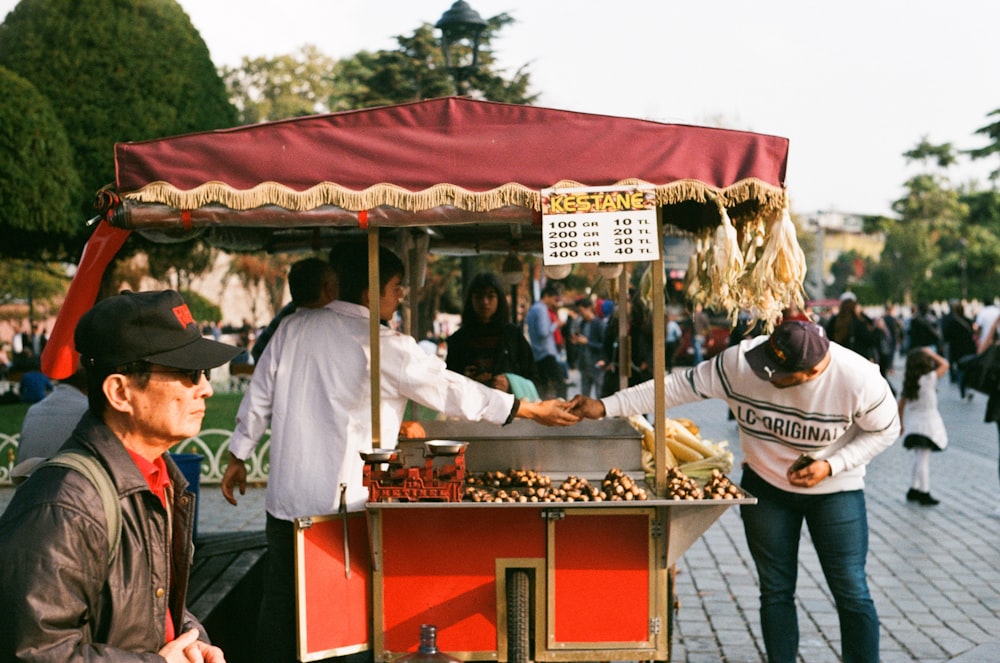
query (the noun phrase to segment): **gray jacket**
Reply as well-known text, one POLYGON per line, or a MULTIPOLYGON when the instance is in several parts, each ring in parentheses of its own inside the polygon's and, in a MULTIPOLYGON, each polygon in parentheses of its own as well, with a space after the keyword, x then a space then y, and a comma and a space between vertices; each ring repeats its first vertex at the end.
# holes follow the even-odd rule
POLYGON ((164 661, 156 652, 164 646, 166 617, 169 606, 176 634, 198 627, 203 641, 208 639, 199 622, 184 608, 193 550, 194 497, 178 467, 167 457, 174 496, 170 514, 152 492, 122 443, 101 420, 88 413, 82 419, 64 448, 85 448, 101 460, 117 487, 122 511, 121 546, 109 567, 107 525, 98 492, 85 476, 67 468, 46 466, 37 470, 17 491, 0 520, 0 640, 0 663, 18 660, 47 661, 164 661))

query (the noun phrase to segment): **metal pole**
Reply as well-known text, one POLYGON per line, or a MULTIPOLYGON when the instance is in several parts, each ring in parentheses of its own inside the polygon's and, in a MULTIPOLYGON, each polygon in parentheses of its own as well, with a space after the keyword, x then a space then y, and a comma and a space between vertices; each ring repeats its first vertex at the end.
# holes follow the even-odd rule
POLYGON ((380 307, 381 293, 379 273, 379 233, 377 227, 370 227, 368 232, 369 300, 370 326, 370 379, 372 435, 372 448, 381 448, 380 412, 380 307))

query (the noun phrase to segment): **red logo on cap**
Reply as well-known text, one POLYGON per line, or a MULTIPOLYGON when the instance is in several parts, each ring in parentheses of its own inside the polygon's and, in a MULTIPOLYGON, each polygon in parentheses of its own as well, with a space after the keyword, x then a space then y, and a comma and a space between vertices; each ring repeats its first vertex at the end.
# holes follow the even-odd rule
POLYGON ((185 327, 190 324, 195 324, 193 317, 187 305, 183 304, 172 309, 176 317, 182 326, 185 327))

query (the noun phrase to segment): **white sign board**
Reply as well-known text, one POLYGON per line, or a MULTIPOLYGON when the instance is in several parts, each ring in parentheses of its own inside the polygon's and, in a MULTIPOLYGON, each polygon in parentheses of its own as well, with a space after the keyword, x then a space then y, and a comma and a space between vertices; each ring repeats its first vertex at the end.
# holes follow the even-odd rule
POLYGON ((548 265, 581 263, 649 261, 659 258, 659 239, 657 233, 655 193, 651 186, 626 186, 553 189, 542 189, 543 264, 548 265))

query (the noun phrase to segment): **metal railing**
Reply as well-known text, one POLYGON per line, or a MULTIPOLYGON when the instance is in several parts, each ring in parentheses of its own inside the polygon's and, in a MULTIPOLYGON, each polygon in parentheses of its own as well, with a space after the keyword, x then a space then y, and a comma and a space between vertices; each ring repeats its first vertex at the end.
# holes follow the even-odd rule
MULTIPOLYGON (((200 483, 210 485, 220 483, 228 462, 228 445, 233 431, 222 429, 205 429, 196 436, 187 439, 174 446, 170 451, 176 453, 197 453, 204 457, 201 463, 200 483)), ((269 456, 270 442, 269 431, 263 442, 257 445, 250 457, 246 459, 247 473, 247 481, 251 483, 266 484, 269 467, 269 456)), ((11 435, 0 433, 0 486, 12 486, 11 473, 17 453, 19 434, 11 435)))

